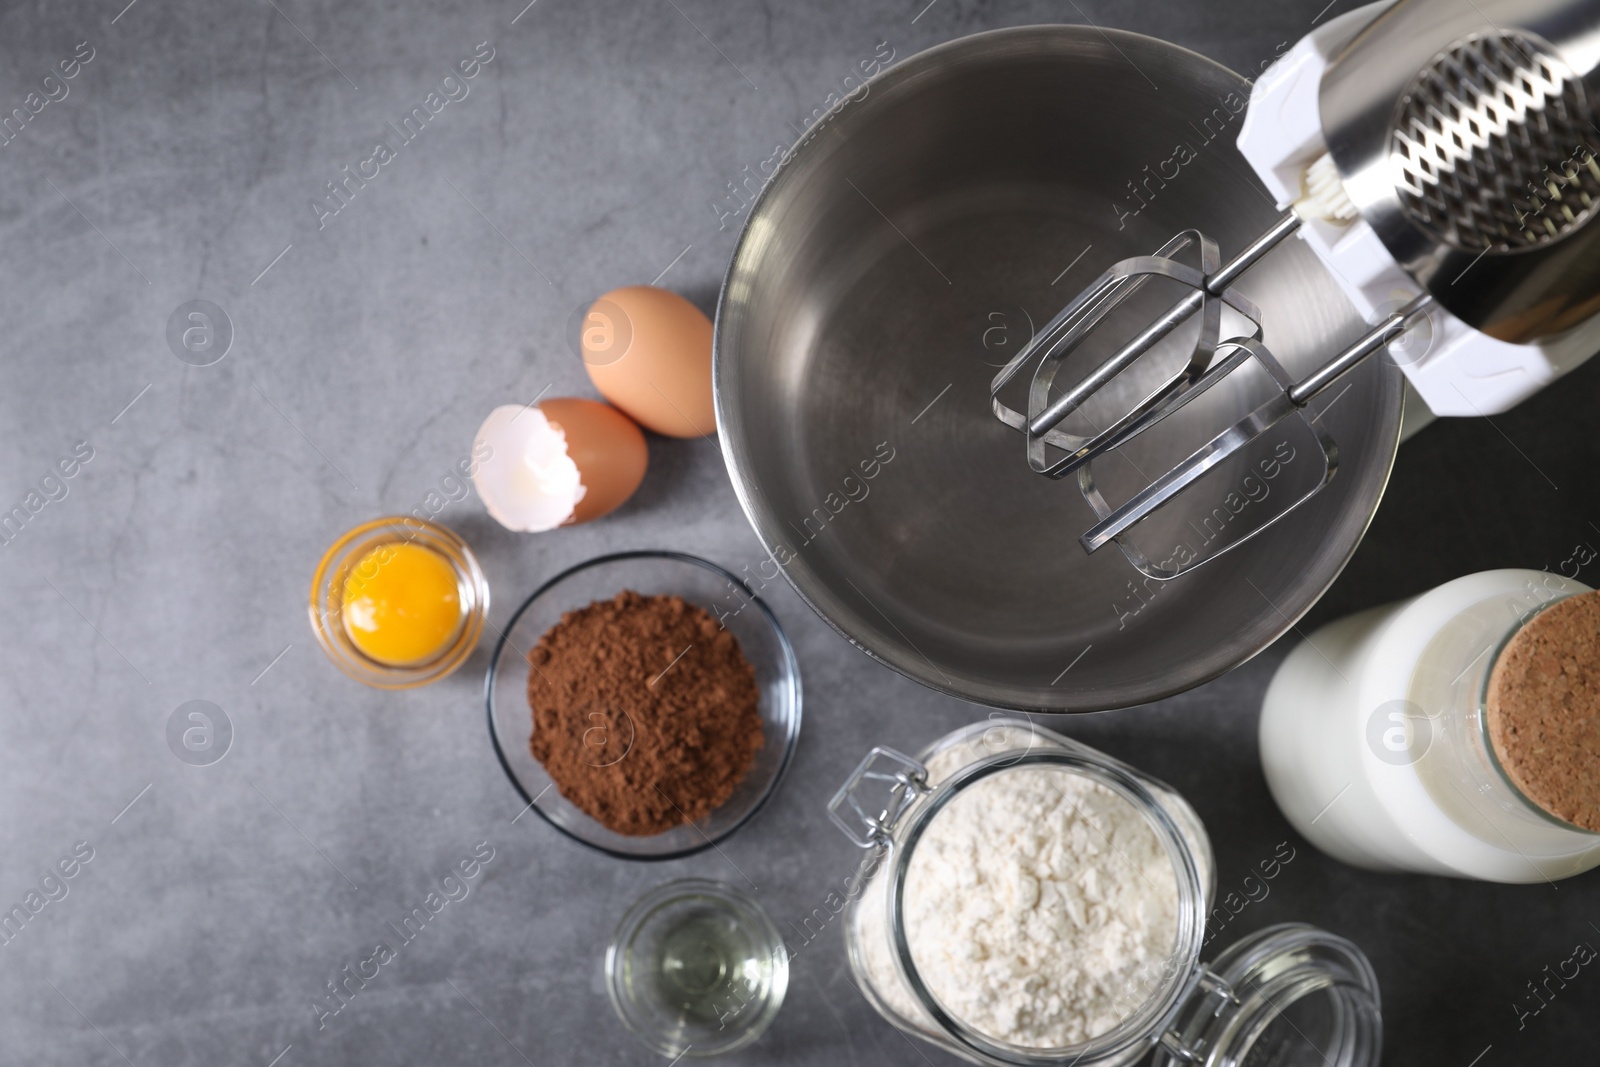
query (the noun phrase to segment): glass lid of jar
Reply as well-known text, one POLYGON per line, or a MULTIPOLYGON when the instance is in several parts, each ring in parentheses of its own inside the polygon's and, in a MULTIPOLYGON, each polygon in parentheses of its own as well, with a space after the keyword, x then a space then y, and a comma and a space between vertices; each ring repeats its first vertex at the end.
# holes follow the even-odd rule
POLYGON ((1262 929, 1236 942, 1204 968, 1206 979, 1181 1007, 1161 1037, 1152 1067, 1366 1067, 1380 1063, 1382 1030, 1377 979, 1360 948, 1342 938, 1305 924, 1283 924, 1262 929))

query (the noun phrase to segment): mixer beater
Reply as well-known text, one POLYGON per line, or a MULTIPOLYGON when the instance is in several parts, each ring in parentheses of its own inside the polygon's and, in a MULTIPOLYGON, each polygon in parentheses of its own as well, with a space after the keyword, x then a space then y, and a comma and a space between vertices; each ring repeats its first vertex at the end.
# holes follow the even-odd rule
POLYGON ((1287 212, 1225 264, 1214 241, 1191 229, 1152 254, 1118 261, 1057 314, 991 381, 991 410, 1002 422, 1024 434, 1030 469, 1054 479, 1073 474, 1098 521, 1078 538, 1087 553, 1115 541, 1137 569, 1154 579, 1168 580, 1258 535, 1322 489, 1337 471, 1337 445, 1306 407, 1348 372, 1416 327, 1432 344, 1420 357, 1395 360, 1436 415, 1491 414, 1513 405, 1600 349, 1600 228, 1590 223, 1600 208, 1600 135, 1589 100, 1600 84, 1600 57, 1581 43, 1600 34, 1600 1, 1482 0, 1461 11, 1451 0, 1401 0, 1350 12, 1300 42, 1257 82, 1239 143, 1241 150, 1287 212), (1316 438, 1323 455, 1322 478, 1239 539, 1182 562, 1153 563, 1124 535, 1285 420, 1296 420, 1316 438), (1283 241, 1297 233, 1310 244, 1372 327, 1299 381, 1287 372, 1266 343, 1263 314, 1233 285, 1283 241), (1248 365, 1268 375, 1272 395, 1114 507, 1093 477, 1094 463, 1158 426, 1248 365), (1072 415, 1086 420, 1085 406, 1187 323, 1195 339, 1181 368, 1101 427, 1075 434, 1062 426, 1072 415), (1055 389, 1057 374, 1115 310, 1152 281, 1185 294, 1067 388, 1055 389), (1025 412, 1006 405, 1000 392, 1032 365, 1025 412), (1222 339, 1224 309, 1243 331, 1222 339))

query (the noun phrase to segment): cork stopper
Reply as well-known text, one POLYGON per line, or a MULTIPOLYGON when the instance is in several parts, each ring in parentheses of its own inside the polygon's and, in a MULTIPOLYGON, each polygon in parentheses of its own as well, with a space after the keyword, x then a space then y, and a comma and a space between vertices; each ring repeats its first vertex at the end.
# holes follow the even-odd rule
POLYGON ((1547 812, 1578 827, 1600 833, 1600 591, 1563 599, 1538 614, 1512 637, 1494 664, 1488 688, 1486 707, 1487 728, 1491 744, 1508 777, 1525 796, 1547 812))

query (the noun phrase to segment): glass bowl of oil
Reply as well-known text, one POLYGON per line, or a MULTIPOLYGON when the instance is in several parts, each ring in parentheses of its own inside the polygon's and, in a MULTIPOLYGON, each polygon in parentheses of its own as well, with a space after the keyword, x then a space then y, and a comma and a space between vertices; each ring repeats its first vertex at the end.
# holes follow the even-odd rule
POLYGON ((476 558, 461 537, 443 526, 409 516, 390 516, 365 523, 343 534, 324 554, 312 579, 309 603, 310 622, 319 645, 342 672, 368 685, 385 689, 406 689, 428 684, 451 674, 467 659, 482 635, 489 603, 489 586, 476 558))
POLYGON ((660 886, 637 901, 622 919, 605 955, 607 993, 621 1021, 648 1046, 668 1059, 708 1057, 747 1047, 761 1036, 779 1012, 788 985, 788 954, 777 927, 754 899, 730 885, 705 879, 684 879, 660 886))

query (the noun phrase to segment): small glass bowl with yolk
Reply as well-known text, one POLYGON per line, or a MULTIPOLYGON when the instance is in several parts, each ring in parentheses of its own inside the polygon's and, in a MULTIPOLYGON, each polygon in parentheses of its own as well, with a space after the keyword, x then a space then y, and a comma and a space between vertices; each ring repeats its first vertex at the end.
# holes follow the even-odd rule
POLYGON ((412 517, 398 516, 374 520, 347 532, 326 551, 312 580, 309 609, 312 628, 325 653, 346 674, 376 688, 402 689, 425 685, 449 675, 467 659, 481 636, 489 603, 489 588, 476 558, 462 539, 446 527, 412 517))

